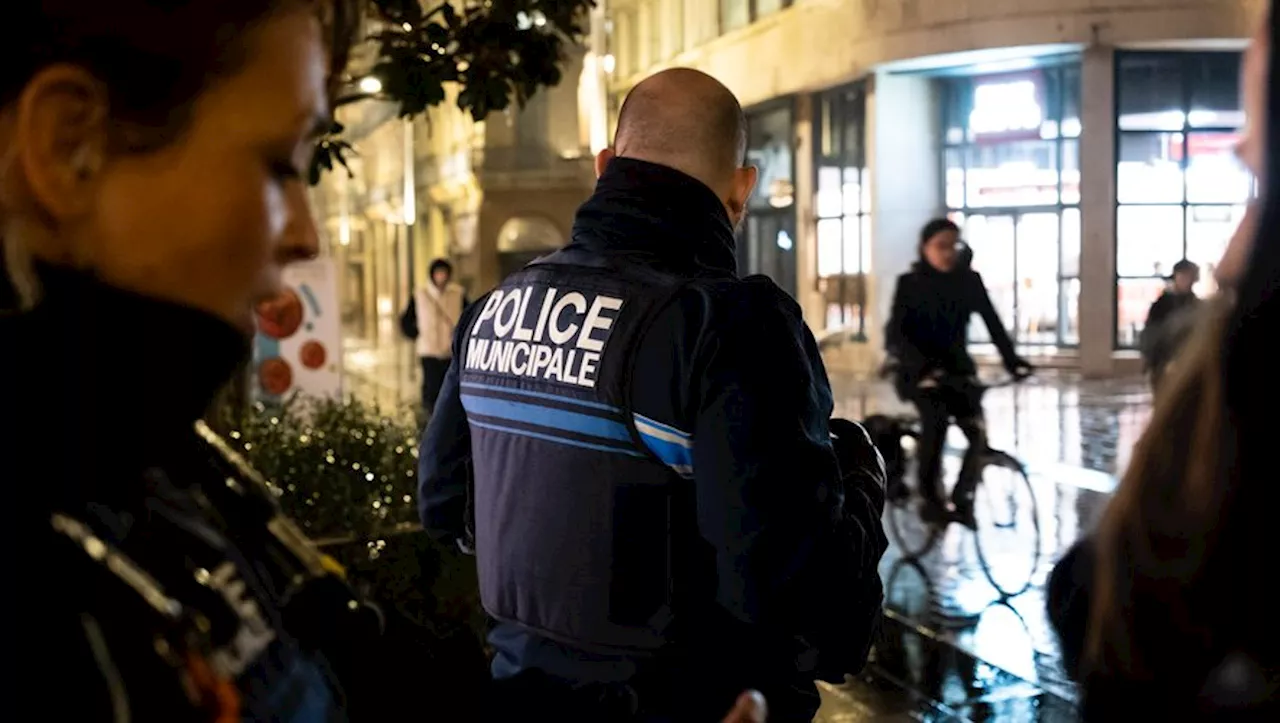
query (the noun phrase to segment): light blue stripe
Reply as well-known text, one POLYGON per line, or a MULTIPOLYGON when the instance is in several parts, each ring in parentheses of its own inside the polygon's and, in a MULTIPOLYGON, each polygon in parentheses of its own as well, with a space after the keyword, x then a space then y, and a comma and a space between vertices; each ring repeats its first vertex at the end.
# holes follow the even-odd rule
POLYGON ((505 393, 513 395, 561 402, 604 411, 618 412, 622 411, 615 407, 601 403, 577 399, 576 398, 549 393, 529 391, 496 385, 490 385, 473 382, 461 382, 461 388, 466 388, 505 393))
POLYGON ((636 420, 643 422, 661 430, 666 431, 672 434, 688 439, 692 440, 692 434, 688 433, 666 424, 661 423, 637 413, 632 413, 636 420))
POLYGON ((646 434, 641 430, 640 435, 643 442, 661 461, 670 466, 688 468, 693 465, 692 449, 646 434))
POLYGON ((618 441, 631 441, 632 437, 626 427, 622 423, 593 416, 534 404, 504 400, 492 397, 464 394, 460 397, 467 413, 493 417, 618 441))
POLYGON ((471 420, 470 425, 480 428, 554 443, 602 452, 614 453, 632 457, 644 457, 641 453, 634 450, 598 445, 544 434, 471 420))

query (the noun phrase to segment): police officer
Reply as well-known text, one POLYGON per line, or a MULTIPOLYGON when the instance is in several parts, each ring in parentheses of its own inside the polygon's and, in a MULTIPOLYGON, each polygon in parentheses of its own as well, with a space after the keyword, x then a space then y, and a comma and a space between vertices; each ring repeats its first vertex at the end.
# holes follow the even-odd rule
MULTIPOLYGON (((5 691, 11 718, 63 721, 287 721, 295 723, 396 720, 423 678, 468 666, 459 656, 447 668, 431 665, 432 640, 369 607, 276 506, 273 491, 199 420, 248 353, 255 304, 278 293, 282 267, 318 251, 304 183, 317 132, 329 127, 326 79, 345 55, 337 23, 355 10, 342 2, 186 0, 14 0, 0 28, 0 399, 0 480, 4 485, 5 691)), ((446 678, 431 703, 438 707, 466 687, 446 678)), ((475 645, 475 682, 487 683, 479 645, 475 645)), ((457 708, 437 719, 463 720, 457 708)))
POLYGON ((474 473, 474 534, 483 606, 494 620, 492 672, 498 679, 573 690, 599 707, 590 720, 720 720, 742 690, 756 687, 768 699, 771 721, 810 721, 818 706, 815 678, 838 679, 861 668, 882 598, 877 563, 886 546, 879 520, 883 502, 883 466, 860 426, 844 423, 834 445, 828 423, 833 401, 824 367, 797 304, 768 278, 736 276, 734 243, 756 180, 756 169, 743 166, 747 126, 736 97, 709 75, 675 68, 655 75, 632 89, 620 113, 615 146, 596 157, 598 185, 576 216, 570 245, 520 271, 474 305, 461 321, 441 399, 421 446, 420 509, 425 528, 438 539, 465 538, 469 469, 474 473))

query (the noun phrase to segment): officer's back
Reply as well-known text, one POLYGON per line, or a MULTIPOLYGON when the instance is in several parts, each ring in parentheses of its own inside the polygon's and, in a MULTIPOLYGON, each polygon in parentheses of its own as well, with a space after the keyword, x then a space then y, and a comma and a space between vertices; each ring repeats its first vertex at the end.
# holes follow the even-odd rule
POLYGON ((844 499, 827 426, 833 403, 824 368, 796 303, 768 279, 736 277, 734 239, 756 179, 755 169, 741 167, 747 134, 741 108, 728 90, 705 74, 677 68, 637 85, 622 108, 615 148, 597 157, 598 186, 578 212, 568 247, 527 267, 475 304, 459 325, 452 368, 423 444, 421 508, 425 527, 439 538, 463 537, 469 462, 474 474, 474 531, 483 605, 494 619, 495 677, 577 688, 598 710, 583 717, 620 720, 635 712, 654 720, 718 721, 745 687, 759 688, 769 700, 772 720, 808 720, 818 706, 813 678, 857 671, 881 600, 876 564, 884 549, 875 479, 844 499))

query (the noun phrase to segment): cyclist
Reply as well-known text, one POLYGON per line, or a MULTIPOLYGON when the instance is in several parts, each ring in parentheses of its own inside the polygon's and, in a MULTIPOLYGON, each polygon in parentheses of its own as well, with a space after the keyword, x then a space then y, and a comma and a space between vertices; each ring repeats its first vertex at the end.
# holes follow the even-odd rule
MULTIPOLYGON (((924 501, 921 517, 932 524, 954 519, 972 527, 972 489, 954 489, 949 510, 940 482, 943 444, 952 417, 970 441, 964 464, 966 468, 976 462, 976 453, 986 445, 981 402, 983 387, 977 381, 975 364, 967 349, 967 325, 973 312, 981 315, 1009 373, 1020 379, 1032 373, 1032 366, 1018 355, 991 302, 980 275, 969 267, 968 247, 961 248, 959 226, 947 219, 933 219, 922 228, 919 243, 919 259, 908 273, 898 277, 890 319, 886 331, 887 369, 893 370, 897 395, 917 406, 923 429, 918 450, 919 493, 924 501)), ((900 499, 907 492, 900 482, 887 493, 900 499)))

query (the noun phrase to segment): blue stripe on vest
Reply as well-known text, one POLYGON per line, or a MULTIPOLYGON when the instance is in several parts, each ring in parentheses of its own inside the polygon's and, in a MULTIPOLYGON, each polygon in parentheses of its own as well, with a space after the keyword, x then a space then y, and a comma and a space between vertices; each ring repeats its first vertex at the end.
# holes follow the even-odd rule
POLYGON ((470 419, 469 424, 478 428, 541 440, 543 441, 597 451, 620 454, 633 457, 643 457, 644 455, 636 450, 592 444, 556 436, 520 429, 491 424, 470 419))
POLYGON ((631 441, 631 435, 622 423, 594 416, 567 411, 530 403, 516 402, 489 397, 462 394, 462 403, 467 413, 518 422, 616 441, 631 441))
POLYGON ((503 393, 521 397, 559 402, 580 406, 587 408, 617 413, 622 411, 618 408, 602 403, 574 398, 557 394, 531 391, 505 386, 484 384, 473 382, 465 381, 460 384, 463 389, 470 389, 503 393))
POLYGON ((693 473, 693 461, 692 452, 693 444, 692 435, 638 414, 632 414, 638 432, 645 445, 653 454, 679 474, 688 477, 693 473))

